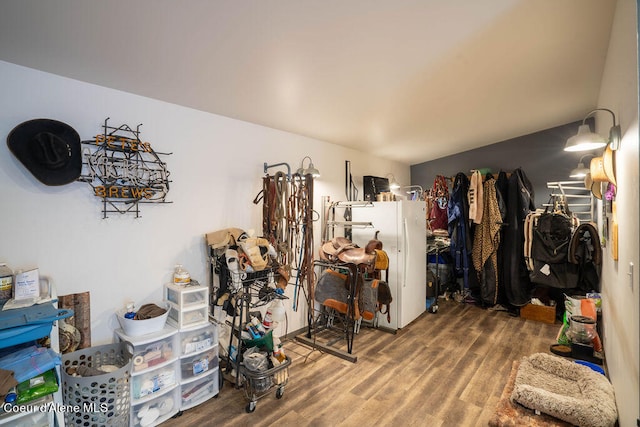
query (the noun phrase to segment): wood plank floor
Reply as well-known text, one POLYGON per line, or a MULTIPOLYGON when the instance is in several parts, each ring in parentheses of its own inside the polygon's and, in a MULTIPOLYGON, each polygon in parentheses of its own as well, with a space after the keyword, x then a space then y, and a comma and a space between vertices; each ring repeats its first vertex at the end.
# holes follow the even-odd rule
POLYGON ((255 413, 245 413, 247 401, 243 391, 226 382, 219 396, 166 422, 162 426, 361 426, 365 425, 440 426, 487 426, 509 375, 512 361, 537 352, 547 352, 559 329, 560 324, 551 325, 511 316, 506 312, 483 310, 477 306, 451 301, 440 301, 439 310, 436 314, 425 313, 395 335, 364 327, 354 339, 353 353, 359 358, 355 364, 331 355, 325 354, 292 340, 285 343, 285 351, 292 360, 289 382, 281 399, 276 399, 273 391, 258 401, 255 413))

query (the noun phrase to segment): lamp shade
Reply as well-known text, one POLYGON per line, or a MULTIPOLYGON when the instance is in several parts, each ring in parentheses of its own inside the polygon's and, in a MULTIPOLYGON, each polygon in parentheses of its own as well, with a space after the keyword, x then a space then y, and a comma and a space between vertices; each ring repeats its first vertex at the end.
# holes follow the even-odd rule
POLYGON ((315 178, 316 178, 320 177, 320 173, 318 169, 317 170, 312 162, 311 163, 310 161, 309 166, 305 171, 306 174, 310 174, 315 178))
POLYGON ((400 183, 396 180, 394 175, 391 173, 387 173, 389 174, 386 174, 385 178, 387 178, 389 183, 389 189, 392 190, 397 190, 402 187, 401 186, 400 183))
POLYGON ((590 169, 586 167, 584 163, 583 162, 579 162, 578 166, 571 171, 570 173, 570 177, 573 178, 584 178, 590 171, 590 169))
POLYGON ((564 151, 569 151, 573 152, 580 151, 585 151, 597 149, 605 146, 607 142, 605 138, 598 134, 591 132, 590 128, 588 124, 583 124, 579 126, 578 133, 568 139, 564 149, 564 151))
POLYGON ((296 171, 300 175, 304 175, 311 174, 313 178, 317 178, 321 176, 319 171, 314 165, 311 158, 309 156, 305 156, 302 161, 300 168, 296 171), (304 167, 304 162, 307 158, 309 160, 309 164, 307 168, 304 167))

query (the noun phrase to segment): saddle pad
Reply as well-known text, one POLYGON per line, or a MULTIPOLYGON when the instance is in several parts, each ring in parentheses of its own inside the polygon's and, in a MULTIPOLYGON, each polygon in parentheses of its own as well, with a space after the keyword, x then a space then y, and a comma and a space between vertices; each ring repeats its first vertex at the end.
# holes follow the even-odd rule
POLYGON ((347 276, 330 269, 326 269, 320 276, 316 284, 314 295, 315 300, 322 304, 329 299, 345 303, 348 301, 349 292, 346 284, 347 276))
POLYGON ((361 291, 361 299, 362 301, 361 314, 364 319, 370 321, 374 318, 377 310, 378 300, 378 291, 379 279, 365 279, 361 291))

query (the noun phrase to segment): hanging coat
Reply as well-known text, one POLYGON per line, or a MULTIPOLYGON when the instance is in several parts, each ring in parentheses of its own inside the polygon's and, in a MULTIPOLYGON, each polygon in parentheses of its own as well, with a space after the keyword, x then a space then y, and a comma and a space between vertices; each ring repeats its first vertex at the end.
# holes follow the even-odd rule
POLYGON ((463 173, 458 173, 455 178, 452 191, 450 195, 448 206, 448 230, 451 242, 450 253, 454 260, 454 265, 457 275, 463 277, 464 289, 469 289, 469 270, 471 263, 470 255, 471 247, 471 240, 469 232, 468 215, 468 200, 467 196, 469 184, 469 178, 463 173))
POLYGON ((496 188, 496 194, 500 208, 502 220, 503 224, 500 231, 500 239, 501 243, 497 251, 499 284, 498 289, 498 304, 506 305, 508 302, 505 291, 505 272, 503 264, 504 264, 504 245, 507 215, 507 208, 508 200, 507 196, 508 190, 508 179, 506 171, 501 170, 499 173, 495 184, 496 188))
POLYGON ((522 306, 528 303, 530 299, 531 284, 524 256, 524 221, 528 213, 535 209, 533 186, 522 169, 518 167, 511 175, 508 180, 507 215, 503 249, 503 266, 505 279, 504 283, 505 293, 509 304, 516 306, 522 306))
POLYGON ((485 181, 483 185, 483 194, 482 221, 476 228, 474 238, 472 254, 473 265, 477 273, 480 286, 482 303, 492 306, 496 304, 498 300, 498 289, 499 281, 498 272, 497 253, 500 242, 500 230, 502 222, 502 218, 496 192, 495 179, 491 178, 485 181))

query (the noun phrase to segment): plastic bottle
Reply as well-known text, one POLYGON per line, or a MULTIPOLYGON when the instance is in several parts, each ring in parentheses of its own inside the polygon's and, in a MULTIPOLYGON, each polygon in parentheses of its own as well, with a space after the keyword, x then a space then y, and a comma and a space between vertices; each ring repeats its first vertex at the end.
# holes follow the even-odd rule
POLYGON ((8 267, 6 263, 0 263, 0 306, 3 306, 6 302, 12 298, 13 290, 13 271, 8 267))
POLYGON ((187 270, 183 268, 182 264, 178 264, 175 266, 174 275, 174 284, 181 285, 186 285, 190 283, 190 275, 187 270))
POLYGON ((133 303, 128 303, 126 309, 127 310, 126 313, 124 315, 125 318, 130 319, 134 319, 136 314, 134 310, 134 306, 135 307, 133 303))
POLYGON ((285 308, 281 299, 274 299, 267 310, 271 313, 272 320, 275 322, 281 322, 285 320, 285 308))
POLYGON ((255 317, 252 317, 251 319, 251 323, 253 324, 260 334, 262 337, 266 332, 266 331, 262 323, 260 323, 259 319, 255 317))
POLYGON ((270 330, 273 326, 273 322, 272 315, 269 307, 267 310, 263 319, 262 323, 263 327, 267 330, 270 330))
POLYGON ((286 360, 286 356, 283 349, 282 345, 279 345, 274 351, 274 357, 281 363, 285 361, 286 360))
POLYGON ((15 403, 17 399, 17 395, 16 388, 12 387, 6 394, 4 399, 5 403, 9 406, 13 406, 15 403))

